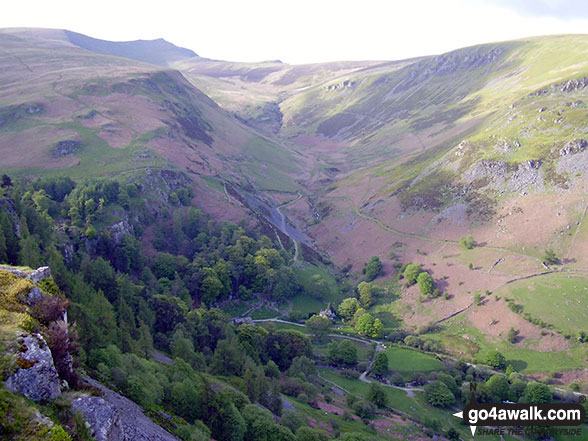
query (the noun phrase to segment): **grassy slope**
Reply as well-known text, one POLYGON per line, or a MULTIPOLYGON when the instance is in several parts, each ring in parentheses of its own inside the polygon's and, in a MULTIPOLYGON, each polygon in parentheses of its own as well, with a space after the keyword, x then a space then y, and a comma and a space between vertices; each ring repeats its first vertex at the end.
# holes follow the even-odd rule
POLYGON ((6 86, 0 92, 0 150, 8 159, 2 169, 29 175, 60 174, 64 168, 74 177, 114 174, 149 167, 173 166, 195 174, 221 175, 228 179, 241 180, 243 172, 262 190, 296 191, 297 186, 291 177, 299 170, 291 151, 248 129, 225 113, 211 100, 192 86, 180 75, 155 66, 117 57, 96 54, 55 41, 48 43, 27 35, 23 38, 9 34, 0 34, 0 40, 3 49, 0 61, 5 68, 0 76, 0 82, 6 86), (75 140, 81 144, 74 153, 59 158, 52 152, 59 141, 75 140))

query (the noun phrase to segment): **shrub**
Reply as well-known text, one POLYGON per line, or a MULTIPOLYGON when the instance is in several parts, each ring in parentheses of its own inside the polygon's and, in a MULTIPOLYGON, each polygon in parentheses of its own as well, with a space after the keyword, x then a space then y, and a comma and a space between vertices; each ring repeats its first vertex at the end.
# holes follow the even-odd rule
POLYGON ((470 235, 469 235, 461 238, 460 238, 459 242, 460 246, 464 249, 470 250, 474 248, 475 246, 475 242, 474 238, 470 235))

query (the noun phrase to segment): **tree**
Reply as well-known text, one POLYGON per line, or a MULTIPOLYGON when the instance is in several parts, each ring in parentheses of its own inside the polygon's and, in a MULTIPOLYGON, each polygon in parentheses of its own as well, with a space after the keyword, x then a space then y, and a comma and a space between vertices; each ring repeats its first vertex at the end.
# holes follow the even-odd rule
POLYGON ((488 365, 493 367, 497 369, 504 369, 506 366, 506 359, 503 354, 495 350, 493 350, 488 353, 485 360, 488 365))
POLYGON ((450 391, 446 384, 440 381, 436 380, 425 386, 425 398, 431 405, 441 407, 446 407, 451 405, 455 403, 455 398, 454 394, 450 391))
POLYGON ((380 273, 382 269, 382 263, 378 256, 372 256, 366 266, 365 270, 366 282, 370 282, 376 278, 380 273))
POLYGON ((412 263, 407 265, 403 274, 409 285, 416 283, 418 275, 422 272, 422 268, 421 265, 417 264, 412 264, 412 263))
POLYGON ((352 320, 355 313, 360 307, 359 301, 355 298, 351 297, 352 298, 347 298, 343 300, 338 309, 338 313, 343 319, 348 320, 352 320))
POLYGON ((525 389, 524 393, 519 402, 537 403, 539 404, 544 403, 548 403, 552 401, 553 397, 552 393, 548 386, 542 383, 533 382, 528 384, 525 389))
POLYGON ((508 332, 507 336, 507 340, 511 343, 516 343, 518 334, 518 331, 513 327, 511 327, 508 332))
POLYGON ((486 383, 487 388, 490 395, 494 401, 502 401, 507 399, 509 395, 509 386, 508 382, 504 376, 495 374, 489 379, 486 383))
POLYGON ((200 287, 200 298, 205 304, 210 305, 216 301, 219 297, 223 289, 223 285, 216 275, 216 273, 211 268, 207 268, 210 270, 210 275, 204 278, 200 287))
POLYGON ((424 271, 418 275, 417 280, 420 292, 424 295, 429 296, 433 293, 434 287, 434 280, 428 272, 424 271))
POLYGON ((474 238, 470 235, 462 237, 461 237, 459 241, 460 246, 464 249, 469 250, 473 249, 475 246, 475 242, 474 238))
POLYGON ((168 333, 174 329, 177 324, 184 321, 188 311, 187 307, 181 299, 174 297, 162 295, 155 295, 150 299, 149 304, 156 317, 154 328, 155 332, 168 333))
POLYGON ((209 426, 211 429, 213 438, 220 441, 243 441, 247 427, 245 421, 240 413, 233 403, 227 398, 218 393, 212 406, 212 413, 209 426))
POLYGON ((244 355, 236 338, 222 340, 218 343, 213 356, 211 367, 214 372, 223 375, 241 375, 244 362, 244 355))
POLYGON ((383 326, 379 318, 374 319, 374 317, 367 313, 360 316, 355 327, 356 331, 367 336, 372 337, 377 337, 381 336, 383 330, 383 326))
POLYGON ((358 285, 358 290, 361 303, 362 307, 368 309, 373 303, 373 298, 372 294, 373 290, 373 286, 369 283, 365 282, 360 282, 358 285))
POLYGON ((386 353, 382 351, 377 353, 371 367, 371 371, 374 375, 383 376, 388 372, 389 366, 389 361, 386 353))
POLYGON ((388 403, 388 398, 384 389, 379 383, 374 381, 370 384, 370 388, 368 392, 367 399, 372 403, 378 407, 385 407, 388 403))
POLYGON ((288 375, 291 377, 296 377, 306 381, 310 377, 316 375, 317 371, 314 362, 309 358, 303 355, 294 358, 290 367, 288 370, 288 375))
POLYGON ((11 179, 8 175, 4 174, 0 177, 1 181, 0 187, 3 188, 7 188, 12 187, 13 184, 11 179))
POLYGON ((331 324, 331 321, 327 318, 316 314, 306 320, 305 325, 311 331, 316 335, 318 340, 320 340, 325 332, 326 332, 331 324))
POLYGON ((339 342, 333 341, 329 343, 328 348, 328 353, 327 358, 329 363, 333 364, 337 366, 354 366, 357 362, 357 350, 353 343, 346 339, 344 339, 339 342))
POLYGON ((543 261, 548 265, 556 265, 561 263, 561 261, 558 257, 555 252, 552 248, 547 248, 549 249, 546 249, 544 254, 543 257, 543 261))

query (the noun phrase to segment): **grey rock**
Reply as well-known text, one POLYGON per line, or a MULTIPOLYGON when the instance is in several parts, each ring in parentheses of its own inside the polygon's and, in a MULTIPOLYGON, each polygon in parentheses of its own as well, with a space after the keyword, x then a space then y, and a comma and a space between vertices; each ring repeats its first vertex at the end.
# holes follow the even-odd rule
POLYGON ((576 139, 566 143, 560 150, 559 152, 561 156, 564 156, 581 152, 588 146, 588 142, 583 139, 576 139))
POLYGON ((42 291, 36 286, 29 292, 29 293, 26 298, 26 302, 29 306, 33 306, 40 302, 44 297, 44 295, 42 291))
MULTIPOLYGON (((106 438, 110 441, 118 441, 119 439, 123 441, 179 441, 179 439, 168 432, 145 416, 142 410, 139 406, 128 399, 107 388, 98 382, 90 378, 85 378, 89 383, 99 389, 102 393, 102 400, 114 409, 119 416, 122 430, 122 438, 106 438)), ((118 426, 113 416, 111 426, 111 434, 118 436, 116 431, 118 426)), ((92 425, 89 418, 85 420, 92 425)), ((97 400, 93 405, 98 405, 97 400)))
POLYGON ((21 345, 20 356, 24 363, 29 362, 30 367, 19 368, 16 373, 9 377, 5 383, 7 389, 13 392, 19 393, 32 400, 37 402, 51 400, 60 396, 61 392, 58 373, 55 368, 51 352, 42 336, 38 334, 24 336, 20 341, 21 345))
POLYGON ((99 397, 89 396, 75 399, 72 403, 72 410, 81 414, 88 425, 92 436, 98 441, 121 441, 125 440, 120 415, 116 407, 99 397))
POLYGON ((47 279, 51 277, 51 273, 50 268, 45 266, 46 267, 40 267, 24 277, 31 279, 31 280, 36 283, 41 281, 42 280, 47 279))
POLYGON ((112 238, 117 245, 123 240, 124 236, 131 235, 133 230, 132 227, 126 219, 118 222, 110 226, 109 229, 112 238))
POLYGON ((56 157, 63 157, 72 154, 78 150, 81 145, 80 141, 72 140, 65 140, 57 143, 52 154, 56 157))

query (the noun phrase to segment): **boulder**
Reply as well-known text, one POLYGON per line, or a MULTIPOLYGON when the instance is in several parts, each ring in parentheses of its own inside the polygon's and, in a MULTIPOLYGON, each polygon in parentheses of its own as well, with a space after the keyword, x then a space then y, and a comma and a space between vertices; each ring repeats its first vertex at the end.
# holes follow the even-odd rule
POLYGON ((72 410, 81 414, 86 422, 93 437, 98 441, 122 441, 125 439, 121 422, 120 415, 116 407, 99 397, 89 396, 75 399, 72 403, 72 410))
POLYGON ((23 336, 19 341, 21 345, 20 350, 19 369, 11 376, 6 380, 5 384, 7 389, 13 392, 19 393, 32 400, 37 402, 51 400, 60 396, 61 392, 58 373, 55 368, 51 352, 42 336, 37 334, 23 336))
POLYGON ((42 280, 47 279, 51 277, 51 272, 49 267, 39 267, 39 268, 35 270, 31 273, 25 276, 30 279, 34 282, 36 283, 41 281, 42 280))

